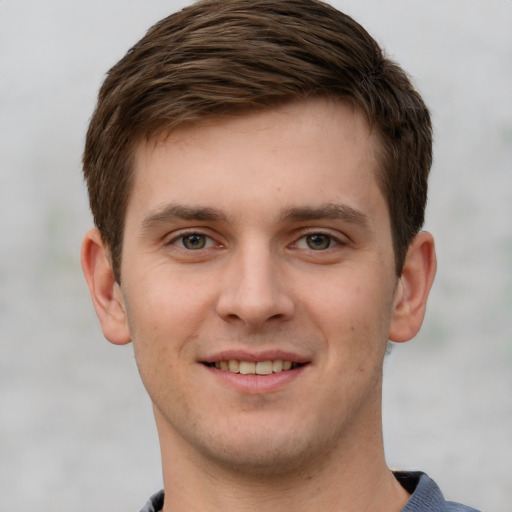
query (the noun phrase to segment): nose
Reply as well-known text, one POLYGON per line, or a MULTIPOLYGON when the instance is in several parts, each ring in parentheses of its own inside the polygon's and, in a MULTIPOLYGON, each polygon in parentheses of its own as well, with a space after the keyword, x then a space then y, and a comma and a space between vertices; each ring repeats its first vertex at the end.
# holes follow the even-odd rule
POLYGON ((282 264, 278 255, 274 255, 270 249, 263 244, 254 245, 241 249, 228 260, 222 276, 221 289, 217 304, 217 313, 225 322, 241 324, 252 330, 262 328, 265 324, 286 321, 292 318, 295 310, 295 306, 291 291, 291 283, 287 282, 286 275, 283 271, 282 264))

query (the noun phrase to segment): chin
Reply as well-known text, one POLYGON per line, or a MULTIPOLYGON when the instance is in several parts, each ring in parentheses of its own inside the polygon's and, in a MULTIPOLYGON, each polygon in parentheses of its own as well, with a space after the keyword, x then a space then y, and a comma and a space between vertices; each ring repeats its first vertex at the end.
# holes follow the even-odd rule
POLYGON ((306 462, 311 463, 311 454, 309 450, 293 449, 285 449, 290 447, 281 447, 278 449, 262 449, 261 445, 257 451, 253 447, 237 450, 230 449, 219 453, 210 453, 210 459, 219 466, 239 475, 245 475, 253 477, 268 478, 285 477, 285 476, 298 473, 306 464, 306 462))
POLYGON ((245 430, 239 429, 234 430, 227 440, 224 435, 209 434, 207 442, 195 446, 201 450, 202 455, 218 466, 237 474, 263 478, 270 477, 275 478, 300 473, 303 468, 310 467, 316 458, 322 453, 329 453, 331 443, 327 442, 325 436, 316 436, 307 431, 284 427, 282 423, 276 428, 262 427, 255 429, 253 424, 245 430))

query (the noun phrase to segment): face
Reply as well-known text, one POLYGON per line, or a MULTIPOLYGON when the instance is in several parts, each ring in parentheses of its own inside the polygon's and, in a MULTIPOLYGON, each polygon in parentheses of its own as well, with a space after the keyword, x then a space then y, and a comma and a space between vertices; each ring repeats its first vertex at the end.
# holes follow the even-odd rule
POLYGON ((356 446, 380 433, 381 369, 397 290, 388 209, 376 181, 375 139, 362 116, 347 105, 315 101, 287 105, 272 111, 212 121, 198 127, 177 130, 164 140, 141 145, 136 154, 134 187, 127 209, 119 294, 142 379, 153 402, 162 445, 179 447, 189 456, 246 471, 282 470, 356 446))

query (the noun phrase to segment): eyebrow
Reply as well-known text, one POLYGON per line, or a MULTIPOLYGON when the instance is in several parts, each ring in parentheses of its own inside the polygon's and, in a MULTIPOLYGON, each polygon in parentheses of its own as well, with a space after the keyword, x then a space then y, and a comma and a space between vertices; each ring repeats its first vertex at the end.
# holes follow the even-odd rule
POLYGON ((141 225, 142 232, 146 232, 157 225, 167 223, 178 220, 203 221, 210 222, 215 221, 226 222, 227 218, 224 213, 214 208, 208 207, 198 207, 170 204, 161 209, 154 212, 145 217, 141 225))
MULTIPOLYGON (((365 227, 369 226, 369 219, 366 214, 347 205, 331 203, 317 207, 291 207, 284 209, 280 217, 280 221, 296 222, 318 220, 323 219, 340 220, 365 227)), ((228 222, 227 216, 220 210, 210 207, 199 207, 187 206, 176 204, 169 204, 145 217, 141 225, 141 229, 142 233, 146 233, 156 226, 178 220, 209 222, 228 222)))
POLYGON ((284 210, 280 218, 284 221, 294 221, 298 222, 325 219, 340 220, 365 227, 369 227, 369 217, 361 211, 344 204, 334 204, 330 203, 316 207, 292 207, 284 210))

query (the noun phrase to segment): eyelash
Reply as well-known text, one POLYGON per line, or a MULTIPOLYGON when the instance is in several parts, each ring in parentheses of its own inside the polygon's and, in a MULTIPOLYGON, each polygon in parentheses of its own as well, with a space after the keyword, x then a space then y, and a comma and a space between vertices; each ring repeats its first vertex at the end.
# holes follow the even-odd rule
MULTIPOLYGON (((344 243, 338 238, 329 233, 321 231, 312 230, 302 234, 291 246, 301 250, 309 250, 317 252, 321 252, 330 249, 339 245, 344 245, 344 243), (328 239, 328 247, 310 247, 307 241, 308 237, 313 237, 316 236, 328 239), (299 243, 304 240, 308 247, 299 247, 299 243)), ((216 244, 213 238, 206 234, 195 230, 189 230, 191 231, 182 232, 167 243, 167 245, 173 245, 182 250, 193 252, 211 248, 216 244), (193 236, 202 237, 205 241, 205 246, 197 248, 185 247, 185 238, 193 236)))
POLYGON ((337 246, 345 245, 343 241, 336 237, 332 234, 324 231, 311 230, 311 231, 305 233, 292 245, 295 247, 302 250, 309 250, 317 252, 322 252, 337 246), (308 237, 314 237, 314 236, 326 238, 329 240, 328 246, 324 248, 319 247, 315 248, 309 246, 303 248, 299 247, 299 244, 303 239, 307 245, 307 241, 308 237))
POLYGON ((191 231, 182 232, 178 235, 172 238, 166 245, 173 245, 177 247, 182 250, 189 251, 198 251, 204 249, 208 249, 216 245, 216 243, 211 236, 196 230, 189 230, 191 231), (184 241, 188 237, 192 236, 201 237, 205 239, 205 245, 209 245, 209 247, 201 247, 197 249, 193 249, 186 247, 184 241), (177 243, 181 241, 181 245, 177 243))

